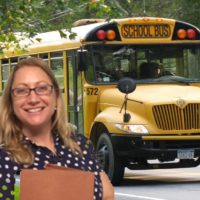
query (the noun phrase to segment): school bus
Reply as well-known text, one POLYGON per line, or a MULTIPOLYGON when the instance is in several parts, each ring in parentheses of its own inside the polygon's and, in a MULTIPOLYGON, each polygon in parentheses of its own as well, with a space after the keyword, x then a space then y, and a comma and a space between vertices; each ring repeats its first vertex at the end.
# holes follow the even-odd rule
POLYGON ((145 17, 115 19, 110 21, 89 19, 78 21, 72 31, 77 36, 73 39, 61 38, 58 31, 39 34, 40 42, 36 41, 30 44, 26 52, 18 54, 12 51, 6 51, 4 57, 1 58, 0 71, 0 93, 4 90, 10 71, 22 57, 29 56, 41 57, 48 62, 59 82, 65 102, 68 121, 76 125, 77 129, 93 142, 99 162, 108 175, 114 185, 120 184, 123 178, 125 166, 132 170, 144 169, 196 167, 200 162, 200 32, 198 28, 190 24, 172 19, 145 17))

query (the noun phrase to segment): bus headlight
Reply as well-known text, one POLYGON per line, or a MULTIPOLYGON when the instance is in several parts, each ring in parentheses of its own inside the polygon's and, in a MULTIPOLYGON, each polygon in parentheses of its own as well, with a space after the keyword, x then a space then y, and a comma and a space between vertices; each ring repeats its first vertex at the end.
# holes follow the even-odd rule
POLYGON ((119 129, 128 133, 137 134, 147 134, 149 133, 145 126, 143 125, 138 125, 122 124, 115 124, 115 126, 119 129))

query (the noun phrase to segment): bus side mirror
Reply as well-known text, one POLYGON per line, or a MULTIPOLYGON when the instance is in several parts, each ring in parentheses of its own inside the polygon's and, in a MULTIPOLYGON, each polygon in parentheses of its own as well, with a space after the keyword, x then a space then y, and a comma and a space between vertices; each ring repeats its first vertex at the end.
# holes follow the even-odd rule
POLYGON ((136 84, 134 80, 130 78, 126 77, 125 77, 121 79, 120 79, 118 83, 118 87, 119 91, 123 93, 128 94, 132 92, 136 89, 136 84))
POLYGON ((83 49, 79 49, 77 52, 77 56, 78 62, 77 61, 78 65, 78 70, 81 71, 87 71, 88 67, 88 51, 83 49))
POLYGON ((130 121, 131 117, 131 115, 130 114, 126 112, 127 110, 127 106, 128 94, 132 92, 136 89, 136 84, 134 80, 130 78, 125 77, 125 78, 120 79, 118 83, 118 88, 120 92, 125 93, 125 96, 124 101, 121 108, 120 112, 120 114, 124 106, 125 111, 123 116, 123 122, 127 123, 128 122, 130 121))

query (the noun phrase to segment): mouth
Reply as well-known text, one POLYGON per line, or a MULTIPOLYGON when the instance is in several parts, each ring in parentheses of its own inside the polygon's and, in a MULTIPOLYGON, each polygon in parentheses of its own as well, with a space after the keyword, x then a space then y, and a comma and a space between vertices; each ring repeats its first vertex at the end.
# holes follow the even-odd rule
POLYGON ((30 113, 34 113, 41 112, 44 108, 45 107, 41 107, 39 108, 33 108, 25 109, 26 112, 30 113))

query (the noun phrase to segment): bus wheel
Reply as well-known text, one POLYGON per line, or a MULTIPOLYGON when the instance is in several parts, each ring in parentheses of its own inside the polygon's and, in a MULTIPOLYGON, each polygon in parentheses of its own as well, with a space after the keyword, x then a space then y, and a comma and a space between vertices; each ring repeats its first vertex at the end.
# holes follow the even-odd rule
POLYGON ((97 158, 101 167, 107 174, 113 185, 119 185, 123 179, 124 173, 124 167, 123 163, 115 153, 110 139, 108 135, 106 134, 102 134, 99 138, 96 148, 97 154, 97 158))

